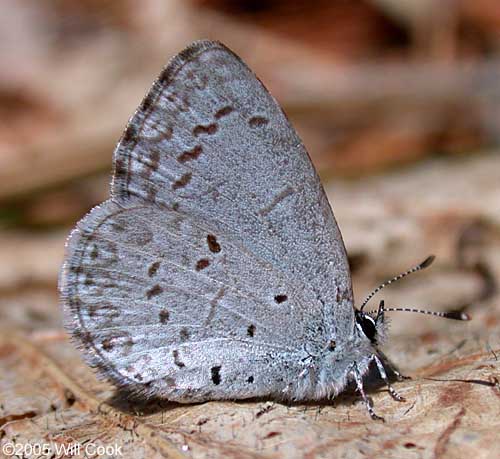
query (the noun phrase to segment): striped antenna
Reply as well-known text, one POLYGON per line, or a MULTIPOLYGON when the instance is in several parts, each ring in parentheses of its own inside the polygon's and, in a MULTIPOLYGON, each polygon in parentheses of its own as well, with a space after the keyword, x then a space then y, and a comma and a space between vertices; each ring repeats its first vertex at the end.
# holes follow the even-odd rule
MULTIPOLYGON (((413 308, 405 308, 401 307, 395 308, 385 308, 382 303, 382 312, 411 312, 424 314, 431 315, 444 318, 456 320, 465 321, 471 320, 471 317, 467 314, 463 312, 458 311, 444 312, 438 312, 419 309, 413 308)), ((378 313, 380 311, 380 307, 379 310, 370 311, 368 314, 378 313)))
POLYGON ((385 282, 381 284, 369 294, 363 302, 360 308, 361 312, 371 298, 385 287, 411 274, 426 268, 432 264, 435 259, 435 255, 431 255, 418 265, 412 268, 405 272, 400 274, 385 282))

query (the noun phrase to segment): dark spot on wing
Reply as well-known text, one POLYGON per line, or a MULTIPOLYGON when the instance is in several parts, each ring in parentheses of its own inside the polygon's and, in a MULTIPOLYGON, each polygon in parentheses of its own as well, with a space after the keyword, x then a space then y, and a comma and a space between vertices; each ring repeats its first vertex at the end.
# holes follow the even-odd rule
POLYGON ((341 303, 342 302, 344 298, 349 298, 349 293, 347 289, 344 289, 340 287, 337 289, 336 296, 336 301, 337 303, 341 303))
POLYGON ((254 382, 254 378, 255 377, 251 376, 247 378, 247 382, 249 383, 253 383, 254 382))
POLYGON ((118 176, 122 176, 127 174, 127 168, 125 164, 125 161, 121 158, 117 158, 114 163, 114 174, 118 176))
POLYGON ((201 145, 197 145, 190 150, 185 151, 176 159, 181 163, 185 163, 189 161, 197 159, 199 157, 203 150, 201 145))
POLYGON ((163 69, 158 78, 159 83, 165 85, 170 83, 172 77, 172 73, 168 65, 167 67, 163 69))
POLYGON ((172 92, 172 93, 166 96, 166 99, 173 104, 176 109, 182 112, 187 112, 190 106, 189 99, 187 95, 188 94, 179 94, 175 92, 172 92))
POLYGON ((148 271, 148 275, 149 277, 153 277, 157 272, 160 266, 160 262, 158 260, 150 265, 148 271))
POLYGON ((97 301, 96 303, 88 305, 88 312, 90 317, 97 317, 101 325, 108 324, 112 325, 114 319, 120 317, 120 311, 118 307, 109 302, 103 301, 97 301))
POLYGON ((222 108, 215 113, 215 119, 219 119, 229 114, 234 110, 233 107, 229 106, 226 106, 222 108))
POLYGON ((196 137, 202 134, 212 135, 216 133, 218 128, 218 127, 216 123, 211 123, 211 124, 204 126, 206 125, 197 125, 193 130, 193 135, 196 137))
POLYGON ((73 265, 69 267, 69 270, 73 273, 77 274, 81 274, 83 271, 83 270, 82 266, 73 265))
POLYGON ((173 183, 172 185, 172 189, 174 190, 178 190, 176 189, 181 188, 187 185, 191 179, 192 175, 192 173, 188 172, 184 174, 183 174, 181 178, 173 183))
POLYGON ((168 322, 170 314, 169 314, 168 310, 164 309, 159 312, 159 319, 161 324, 164 324, 168 322))
POLYGON ((158 122, 154 122, 151 126, 151 130, 156 133, 147 137, 147 139, 153 142, 158 143, 171 140, 173 136, 173 128, 170 126, 163 126, 158 122))
POLYGON ((175 202, 173 203, 172 204, 172 210, 177 211, 179 208, 179 203, 175 202))
POLYGON ((117 232, 122 232, 126 230, 126 228, 122 221, 112 221, 111 224, 112 229, 117 232))
POLYGON ((138 380, 138 381, 142 381, 143 379, 142 375, 140 373, 136 373, 134 376, 134 378, 138 380))
POLYGON ((211 368, 211 378, 213 382, 215 385, 219 385, 221 381, 220 372, 221 366, 215 366, 211 368))
POLYGON ((95 281, 88 273, 84 281, 84 285, 89 286, 95 285, 95 281))
POLYGON ((274 296, 274 298, 276 303, 280 304, 284 302, 288 299, 287 295, 281 294, 274 296))
POLYGON ((97 246, 94 245, 90 253, 90 258, 94 260, 98 257, 98 251, 97 246))
POLYGON ((155 96, 152 92, 149 92, 143 100, 141 106, 141 107, 143 111, 147 111, 152 105, 153 104, 153 100, 155 96))
POLYGON ((179 358, 179 354, 178 350, 173 350, 172 355, 173 353, 174 363, 174 364, 180 368, 185 367, 185 365, 179 358))
POLYGON ((184 83, 188 89, 195 90, 202 90, 206 88, 208 83, 208 76, 205 74, 200 72, 196 72, 190 69, 186 74, 184 83))
POLYGON ((87 331, 82 332, 78 331, 74 331, 76 332, 74 333, 75 337, 81 340, 82 344, 83 344, 87 347, 92 346, 94 345, 94 341, 91 333, 87 331))
POLYGON ((252 324, 248 326, 247 330, 247 334, 249 337, 253 337, 256 329, 255 325, 252 324))
POLYGON ((207 242, 209 249, 212 253, 217 253, 221 251, 221 247, 219 243, 218 243, 215 235, 210 234, 208 235, 207 236, 207 242))
POLYGON ((107 337, 101 341, 102 349, 108 352, 114 349, 116 344, 118 344, 119 350, 122 355, 127 355, 130 353, 131 349, 134 344, 133 340, 129 333, 124 331, 117 331, 112 335, 107 337))
POLYGON ((255 116, 255 117, 250 118, 248 123, 251 128, 255 128, 264 126, 264 125, 268 124, 269 120, 267 118, 259 116, 255 116))
POLYGON ((184 342, 188 340, 190 335, 189 336, 189 332, 187 328, 183 327, 180 331, 180 338, 181 342, 184 342))
POLYGON ((104 278, 101 282, 101 286, 105 288, 111 288, 116 287, 116 283, 113 281, 107 278, 104 278))
POLYGON ((160 162, 160 154, 159 150, 155 149, 151 149, 150 154, 149 161, 149 165, 152 170, 155 171, 158 169, 160 162))
POLYGON ((129 124, 126 129, 122 137, 121 143, 128 143, 135 142, 137 138, 138 134, 138 131, 135 125, 131 124, 129 124))
POLYGON ((107 338, 106 338, 101 342, 103 350, 108 351, 108 352, 112 350, 114 346, 112 340, 113 339, 109 337, 107 338))
POLYGON ((328 346, 328 350, 330 351, 334 351, 336 347, 336 341, 332 339, 332 340, 329 341, 328 346))
POLYGON ((196 264, 196 271, 199 271, 204 269, 208 267, 210 263, 208 259, 200 259, 196 264))
POLYGON ((82 302, 80 298, 79 297, 75 295, 74 297, 70 298, 68 298, 68 304, 72 310, 77 310, 79 311, 82 306, 82 302))
POLYGON ((162 293, 163 291, 163 290, 160 285, 156 284, 150 289, 146 292, 146 296, 148 300, 152 298, 154 296, 156 296, 162 293))

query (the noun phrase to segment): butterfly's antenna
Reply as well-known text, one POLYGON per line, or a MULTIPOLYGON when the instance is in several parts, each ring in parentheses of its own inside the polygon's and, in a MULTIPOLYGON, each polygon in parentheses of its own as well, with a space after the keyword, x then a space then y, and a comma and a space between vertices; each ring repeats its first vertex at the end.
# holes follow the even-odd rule
POLYGON ((444 312, 438 312, 432 311, 413 308, 405 308, 401 307, 395 308, 385 308, 382 302, 382 307, 377 310, 370 311, 368 314, 370 315, 374 313, 380 314, 381 308, 383 312, 396 312, 394 311, 420 313, 450 319, 465 321, 471 320, 471 317, 467 314, 463 312, 458 311, 444 312))
MULTIPOLYGON (((385 304, 384 300, 381 300, 379 304, 378 310, 376 311, 377 313, 375 320, 375 322, 379 322, 378 321, 381 315, 382 317, 385 311, 385 304)), ((376 312, 375 311, 371 311, 371 312, 367 314, 371 315, 372 312, 376 312)))
POLYGON ((413 273, 421 270, 426 268, 432 264, 435 259, 435 255, 431 255, 418 265, 412 268, 405 272, 400 274, 385 282, 381 284, 369 294, 363 302, 360 309, 361 312, 372 297, 385 287, 396 281, 397 281, 413 273))

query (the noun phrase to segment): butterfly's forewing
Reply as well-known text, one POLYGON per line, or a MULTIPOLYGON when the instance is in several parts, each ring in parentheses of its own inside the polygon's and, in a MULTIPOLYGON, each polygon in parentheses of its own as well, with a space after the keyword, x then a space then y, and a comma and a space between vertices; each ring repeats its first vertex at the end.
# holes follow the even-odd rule
POLYGON ((350 274, 343 241, 315 170, 303 145, 278 104, 252 72, 236 55, 218 42, 197 42, 178 55, 162 73, 130 122, 115 153, 115 175, 113 183, 113 196, 118 199, 137 196, 147 201, 153 201, 189 214, 194 218, 212 221, 226 234, 230 234, 259 256, 308 285, 327 307, 352 298, 350 274))
POLYGON ((181 53, 167 66, 131 120, 115 152, 112 198, 82 220, 70 239, 67 258, 60 283, 66 308, 68 324, 85 349, 88 359, 119 383, 148 387, 148 391, 185 401, 210 398, 238 398, 275 392, 282 382, 296 377, 300 364, 296 357, 311 347, 324 345, 322 339, 344 336, 353 323, 351 282, 343 242, 318 177, 301 142, 274 99, 239 58, 218 42, 197 42, 181 53))

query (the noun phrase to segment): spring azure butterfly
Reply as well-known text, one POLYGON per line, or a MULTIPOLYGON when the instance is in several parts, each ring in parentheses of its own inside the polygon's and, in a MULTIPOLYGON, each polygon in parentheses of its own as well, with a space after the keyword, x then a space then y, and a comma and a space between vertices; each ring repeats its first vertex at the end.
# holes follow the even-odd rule
MULTIPOLYGON (((383 379, 388 383, 381 354, 376 347, 385 338, 383 307, 375 318, 354 308, 350 271, 342 237, 321 184, 305 148, 277 102, 242 60, 219 42, 199 41, 186 48, 167 65, 132 117, 114 153, 111 198, 85 216, 70 235, 59 285, 67 330, 77 342, 86 361, 119 386, 146 398, 159 397, 184 403, 220 399, 241 399, 260 396, 289 400, 315 400, 338 395, 351 380, 356 384, 372 416, 376 417, 363 388, 363 377, 373 361, 383 379)), ((400 398, 389 384, 393 398, 400 398)))

